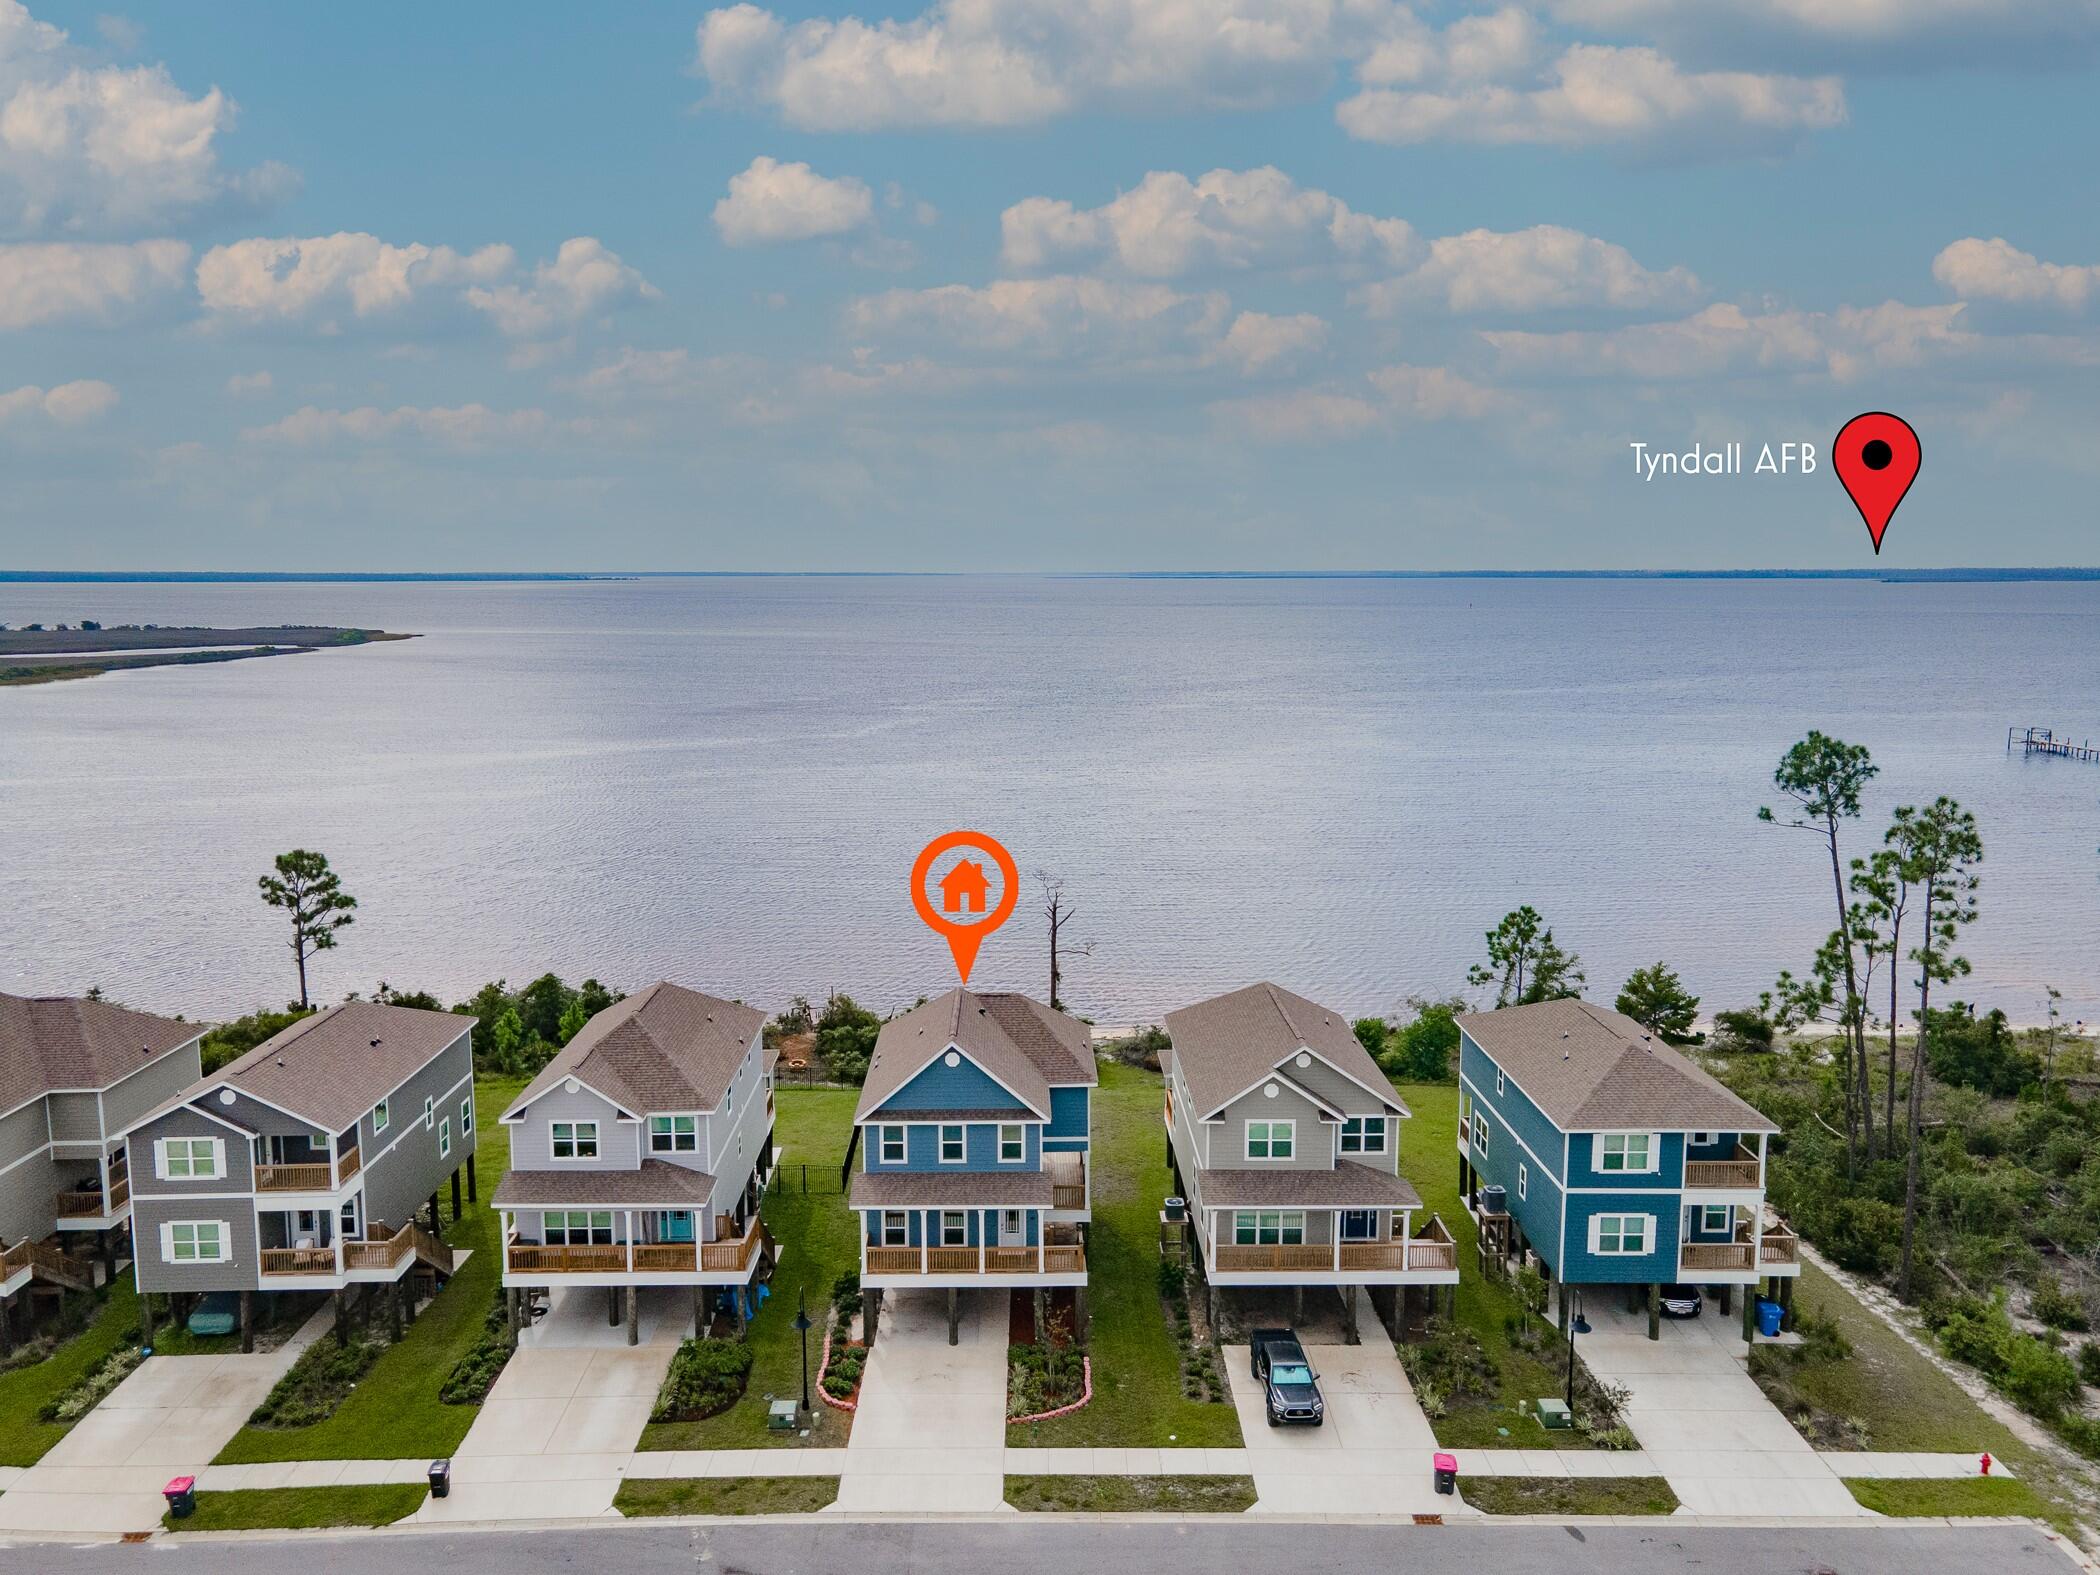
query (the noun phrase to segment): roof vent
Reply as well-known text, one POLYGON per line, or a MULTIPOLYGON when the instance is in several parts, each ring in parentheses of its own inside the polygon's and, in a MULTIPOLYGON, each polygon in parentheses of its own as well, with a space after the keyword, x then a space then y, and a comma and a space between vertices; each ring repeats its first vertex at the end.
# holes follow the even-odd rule
POLYGON ((284 1067, 285 1063, 281 1055, 275 1059, 275 1065, 280 1069, 284 1067))
POLYGON ((376 1037, 369 1041, 370 1047, 375 1049, 381 1046, 382 1040, 376 1037))

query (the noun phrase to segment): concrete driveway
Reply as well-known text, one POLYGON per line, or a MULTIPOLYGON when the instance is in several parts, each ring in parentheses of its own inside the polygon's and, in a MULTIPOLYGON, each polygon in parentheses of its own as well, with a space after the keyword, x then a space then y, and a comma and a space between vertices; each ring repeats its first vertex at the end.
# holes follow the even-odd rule
POLYGON ((157 1528, 166 1506, 160 1491, 174 1475, 201 1474, 306 1347, 329 1332, 332 1314, 324 1307, 278 1350, 248 1355, 152 1356, 145 1361, 0 1497, 0 1532, 119 1533, 157 1528))
POLYGON ((835 1510, 842 1513, 899 1513, 1003 1510, 1009 1292, 1000 1290, 965 1290, 958 1345, 948 1345, 945 1291, 886 1291, 877 1339, 866 1365, 835 1510))
POLYGON ((1578 1350, 1596 1377, 1629 1390, 1626 1420, 1657 1471, 1667 1479, 1687 1514, 1854 1518, 1867 1515, 1830 1466, 1824 1462, 1746 1374, 1747 1350, 1736 1318, 1719 1315, 1711 1305, 1693 1320, 1663 1319, 1660 1340, 1648 1340, 1646 1313, 1584 1306, 1594 1332, 1577 1336, 1578 1350))
POLYGON ((414 1519, 435 1522, 544 1519, 613 1514, 612 1502, 678 1345, 691 1332, 691 1294, 685 1288, 646 1288, 639 1294, 639 1344, 629 1347, 624 1326, 609 1325, 604 1289, 583 1287, 553 1292, 548 1314, 526 1332, 455 1455, 451 1496, 426 1500, 414 1519))
POLYGON ((1258 1494, 1252 1513, 1300 1514, 1385 1513, 1466 1513, 1458 1498, 1434 1493, 1432 1457, 1438 1447, 1392 1344, 1376 1333, 1376 1323, 1362 1345, 1310 1344, 1305 1347, 1326 1401, 1326 1421, 1321 1427, 1269 1426, 1261 1386, 1251 1373, 1251 1349, 1243 1344, 1223 1346, 1226 1370, 1258 1494))

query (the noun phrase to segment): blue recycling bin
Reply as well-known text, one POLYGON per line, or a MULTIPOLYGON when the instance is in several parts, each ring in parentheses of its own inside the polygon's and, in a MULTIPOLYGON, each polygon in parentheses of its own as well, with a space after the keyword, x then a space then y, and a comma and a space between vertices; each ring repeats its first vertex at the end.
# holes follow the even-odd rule
POLYGON ((1761 1297, 1757 1301, 1756 1310, 1757 1322, 1760 1333, 1767 1338, 1775 1337, 1780 1333, 1783 1310, 1780 1303, 1761 1297))

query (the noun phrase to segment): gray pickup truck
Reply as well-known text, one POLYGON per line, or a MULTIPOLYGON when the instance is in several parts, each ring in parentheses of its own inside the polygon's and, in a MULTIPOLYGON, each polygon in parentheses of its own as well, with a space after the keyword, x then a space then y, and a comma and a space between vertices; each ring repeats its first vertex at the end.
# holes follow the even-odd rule
POLYGON ((1263 1385, 1265 1415, 1270 1426, 1295 1425, 1321 1426, 1324 1421, 1324 1400, 1318 1385, 1318 1379, 1293 1329, 1256 1329, 1251 1340, 1253 1376, 1263 1385))

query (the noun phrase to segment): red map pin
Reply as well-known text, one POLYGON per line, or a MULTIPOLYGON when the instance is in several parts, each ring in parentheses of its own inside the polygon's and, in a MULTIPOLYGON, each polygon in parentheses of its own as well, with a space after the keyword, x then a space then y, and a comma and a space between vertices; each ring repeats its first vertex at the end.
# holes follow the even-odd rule
POLYGON ((1860 414, 1846 423, 1832 444, 1832 465, 1866 524, 1878 556, 1887 524, 1917 476, 1921 461, 1920 442, 1914 430, 1901 417, 1879 411, 1860 414))

